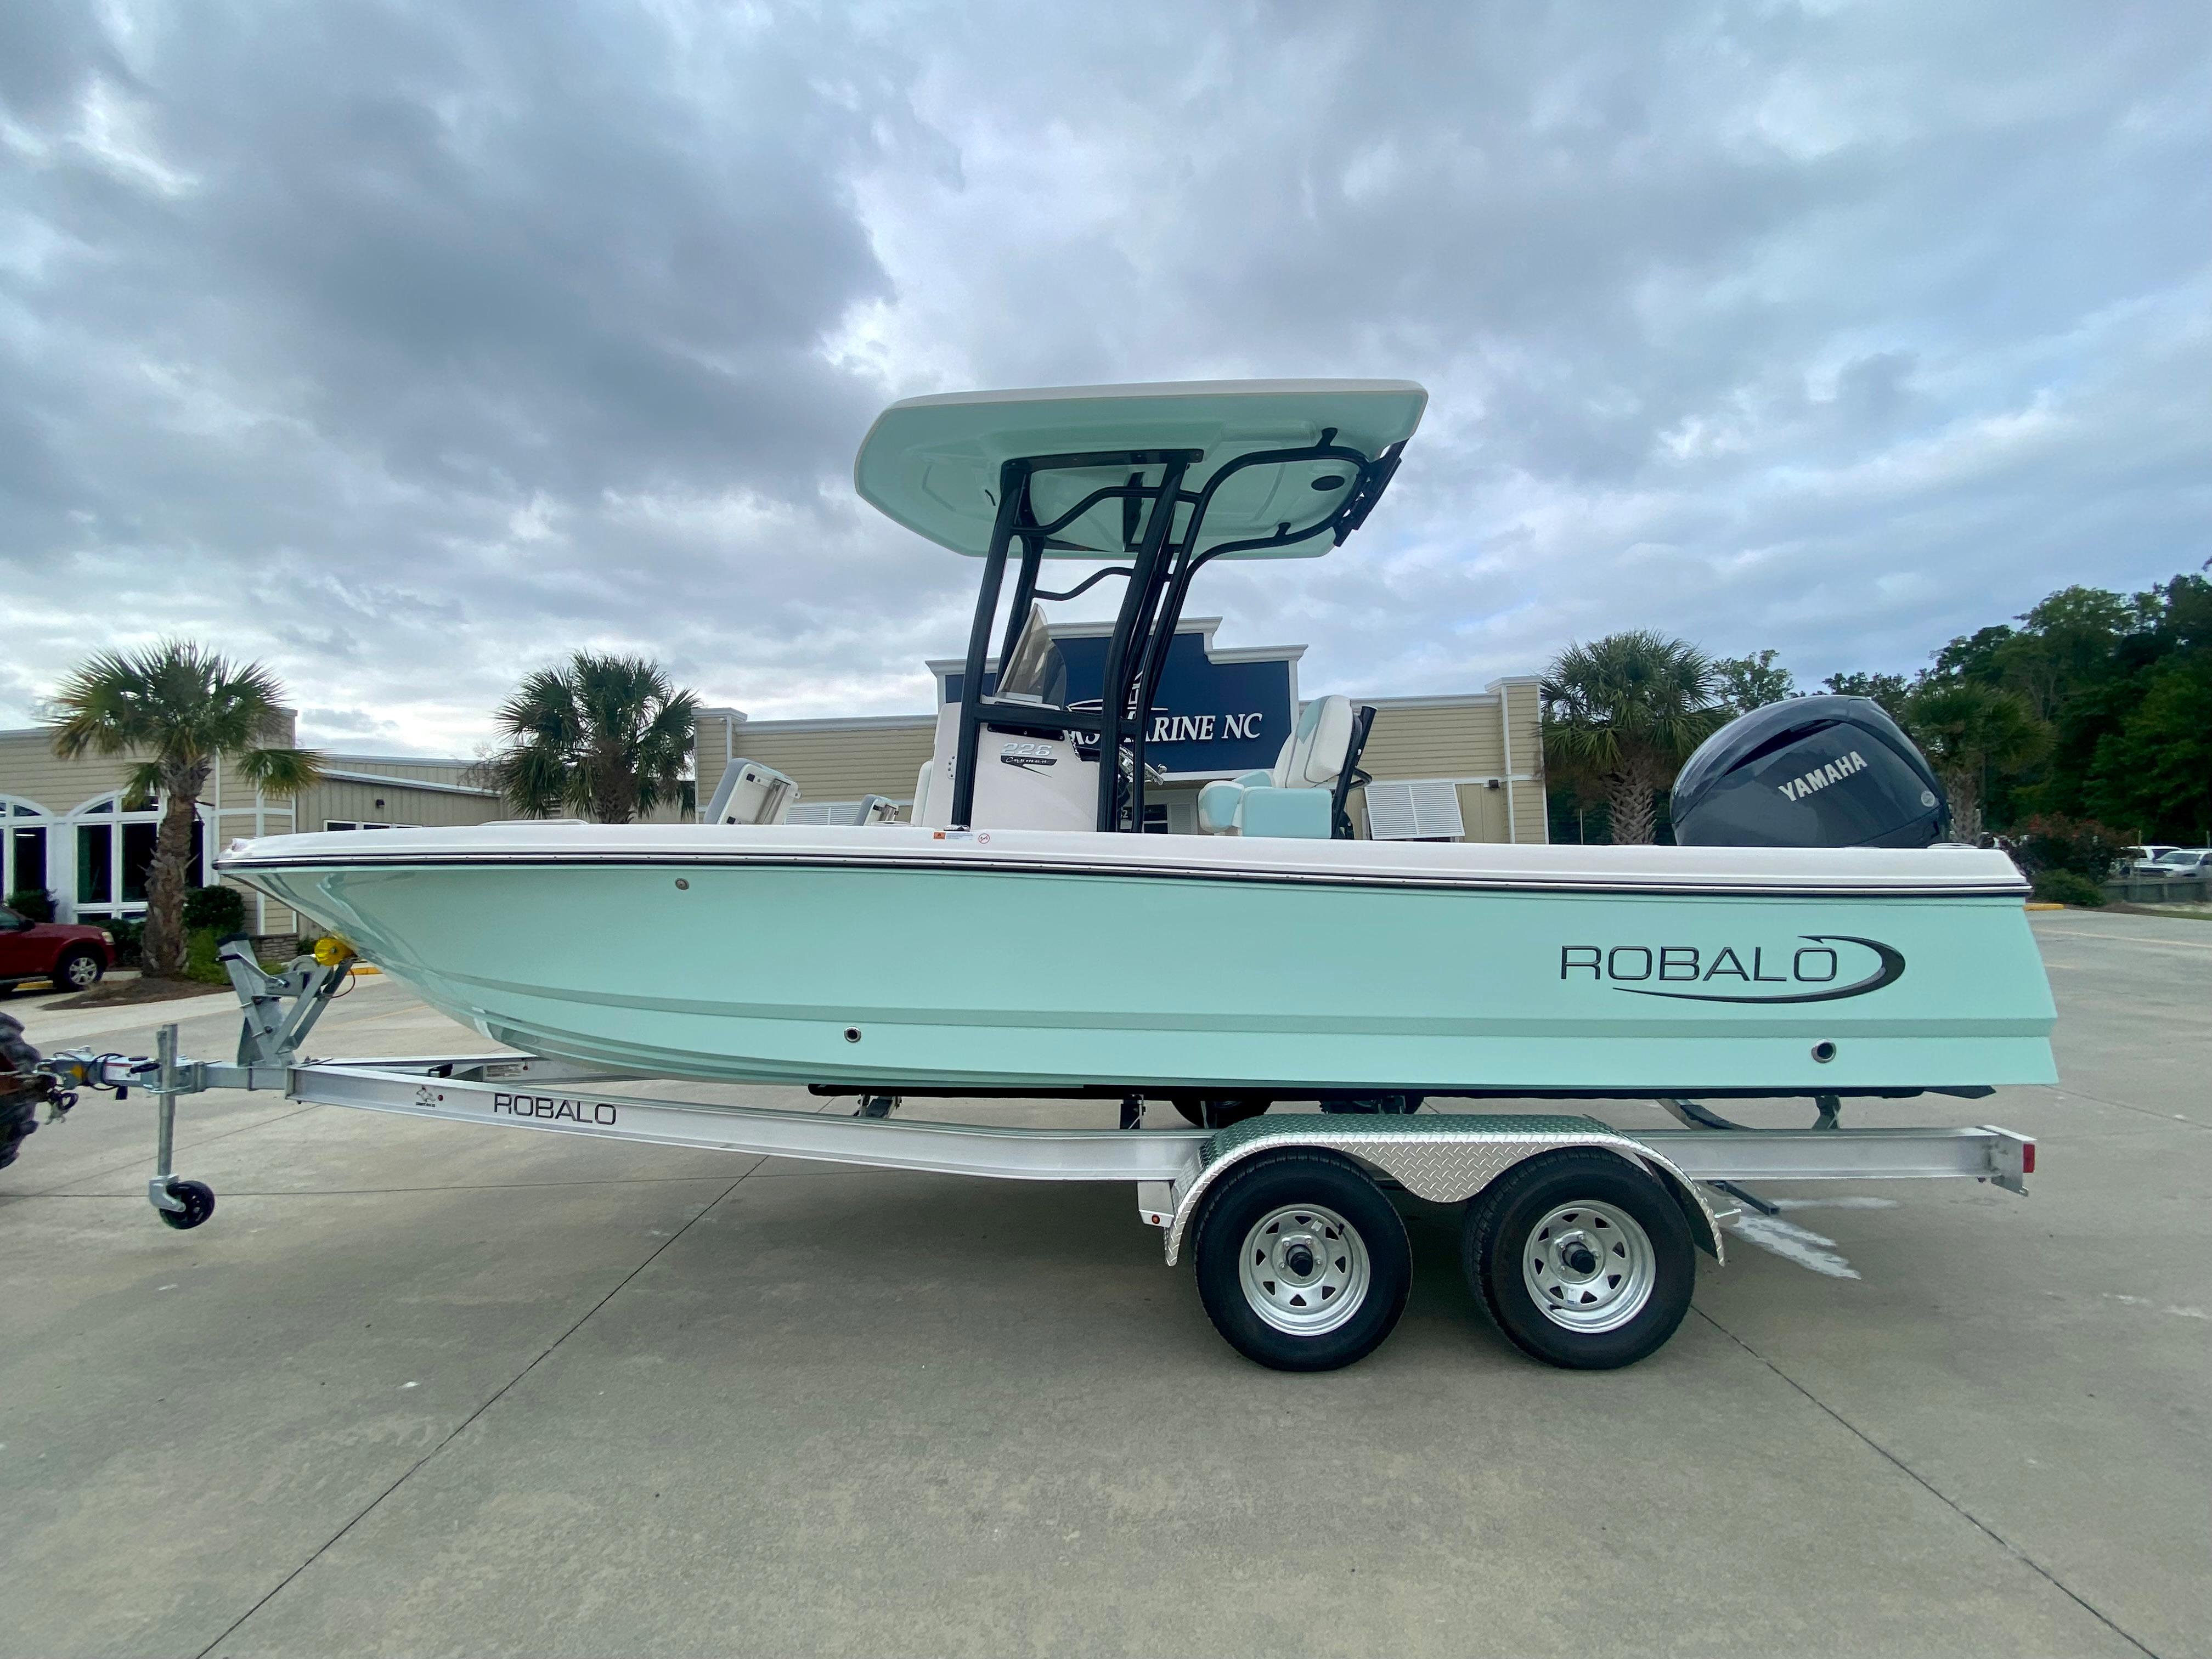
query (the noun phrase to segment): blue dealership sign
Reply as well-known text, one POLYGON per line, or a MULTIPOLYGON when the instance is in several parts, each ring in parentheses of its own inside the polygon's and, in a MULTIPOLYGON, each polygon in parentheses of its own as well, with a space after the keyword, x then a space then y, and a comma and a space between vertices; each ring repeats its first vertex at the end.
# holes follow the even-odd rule
MULTIPOLYGON (((1217 662, 1206 653, 1205 634, 1195 629, 1175 634, 1164 666, 1146 741, 1146 760, 1171 775, 1226 775, 1271 767, 1293 725, 1290 657, 1217 662)), ((1097 706, 1109 641, 1096 635, 1055 638, 1067 667, 1070 706, 1097 706)), ((961 698, 963 676, 957 670, 942 676, 943 696, 948 703, 961 698)))

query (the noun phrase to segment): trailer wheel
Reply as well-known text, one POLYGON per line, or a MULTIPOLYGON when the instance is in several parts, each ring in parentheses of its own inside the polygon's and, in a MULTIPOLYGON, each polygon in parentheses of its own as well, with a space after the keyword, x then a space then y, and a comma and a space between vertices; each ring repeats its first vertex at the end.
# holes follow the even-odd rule
POLYGON ((1611 1153, 1563 1150, 1531 1158, 1514 1168, 1469 1205, 1462 1232, 1462 1263, 1472 1289, 1501 1332, 1526 1354, 1565 1369, 1613 1369, 1641 1360, 1665 1343, 1688 1311, 1695 1281, 1695 1246, 1680 1208, 1656 1179, 1611 1153))
POLYGON ((211 1188, 204 1183, 191 1180, 178 1180, 171 1182, 167 1189, 170 1194, 182 1202, 185 1207, 180 1212, 160 1209, 156 1212, 164 1224, 176 1230, 185 1231, 197 1227, 210 1218, 216 1207, 216 1197, 211 1188))
POLYGON ((1254 1157, 1209 1192, 1195 1224, 1194 1256, 1200 1295, 1211 1320, 1224 1339, 1249 1358, 1279 1370, 1315 1371, 1341 1368, 1365 1357, 1389 1334, 1403 1310, 1411 1274, 1411 1252, 1402 1219, 1375 1182, 1351 1164, 1334 1158, 1289 1152, 1254 1157))

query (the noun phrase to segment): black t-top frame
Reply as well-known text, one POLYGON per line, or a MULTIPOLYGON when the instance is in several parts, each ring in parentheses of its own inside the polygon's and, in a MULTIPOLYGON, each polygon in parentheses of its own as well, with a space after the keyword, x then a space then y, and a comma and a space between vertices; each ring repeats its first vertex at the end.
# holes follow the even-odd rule
POLYGON ((1099 766, 1096 829, 1107 832, 1139 830, 1143 823, 1146 741, 1158 684, 1193 575, 1206 563, 1226 554, 1291 544, 1329 533, 1338 545, 1363 524, 1399 466, 1402 441, 1371 458, 1335 442, 1336 428, 1327 428, 1316 445, 1254 453, 1231 459, 1196 491, 1182 488, 1188 472, 1204 459, 1203 450, 1129 450, 1014 458, 1002 464, 997 509, 965 658, 951 823, 970 828, 978 761, 984 727, 1058 738, 1071 733, 1095 734, 1099 766), (983 682, 1010 554, 1019 543, 1017 582, 998 659, 1009 659, 1034 599, 1070 599, 1111 574, 1126 578, 1125 594, 1109 640, 1098 713, 1054 708, 984 695, 983 682), (1246 468, 1317 461, 1345 463, 1355 474, 1334 510, 1312 525, 1295 529, 1286 520, 1271 535, 1226 543, 1197 552, 1206 513, 1222 483, 1246 468), (1121 501, 1127 565, 1109 567, 1062 592, 1036 586, 1041 560, 1047 550, 1071 547, 1054 536, 1103 501, 1121 501), (1040 471, 1103 468, 1130 468, 1127 482, 1098 489, 1048 522, 1037 521, 1030 498, 1030 482, 1040 471), (1191 508, 1181 537, 1173 532, 1178 507, 1191 508))

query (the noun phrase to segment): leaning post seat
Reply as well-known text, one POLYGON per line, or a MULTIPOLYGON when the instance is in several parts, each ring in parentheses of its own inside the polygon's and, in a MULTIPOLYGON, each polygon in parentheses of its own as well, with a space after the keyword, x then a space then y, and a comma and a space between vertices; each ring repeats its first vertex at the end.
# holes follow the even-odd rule
POLYGON ((718 787, 700 822, 710 824, 777 825, 785 823, 799 792, 794 780, 775 769, 739 757, 728 763, 718 787))
POLYGON ((1347 697, 1332 695, 1307 702, 1271 770, 1208 783, 1200 793, 1198 823, 1204 834, 1327 839, 1335 835, 1340 782, 1355 765, 1372 714, 1367 710, 1354 711, 1347 697))

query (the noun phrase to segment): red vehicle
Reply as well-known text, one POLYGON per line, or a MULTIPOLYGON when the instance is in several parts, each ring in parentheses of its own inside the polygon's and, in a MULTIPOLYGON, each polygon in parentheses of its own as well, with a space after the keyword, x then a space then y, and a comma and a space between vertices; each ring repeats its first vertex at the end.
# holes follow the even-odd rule
POLYGON ((23 980, 49 979, 58 990, 88 990, 98 982, 112 962, 114 940, 103 928, 30 921, 9 907, 0 906, 0 988, 9 988, 23 980))

